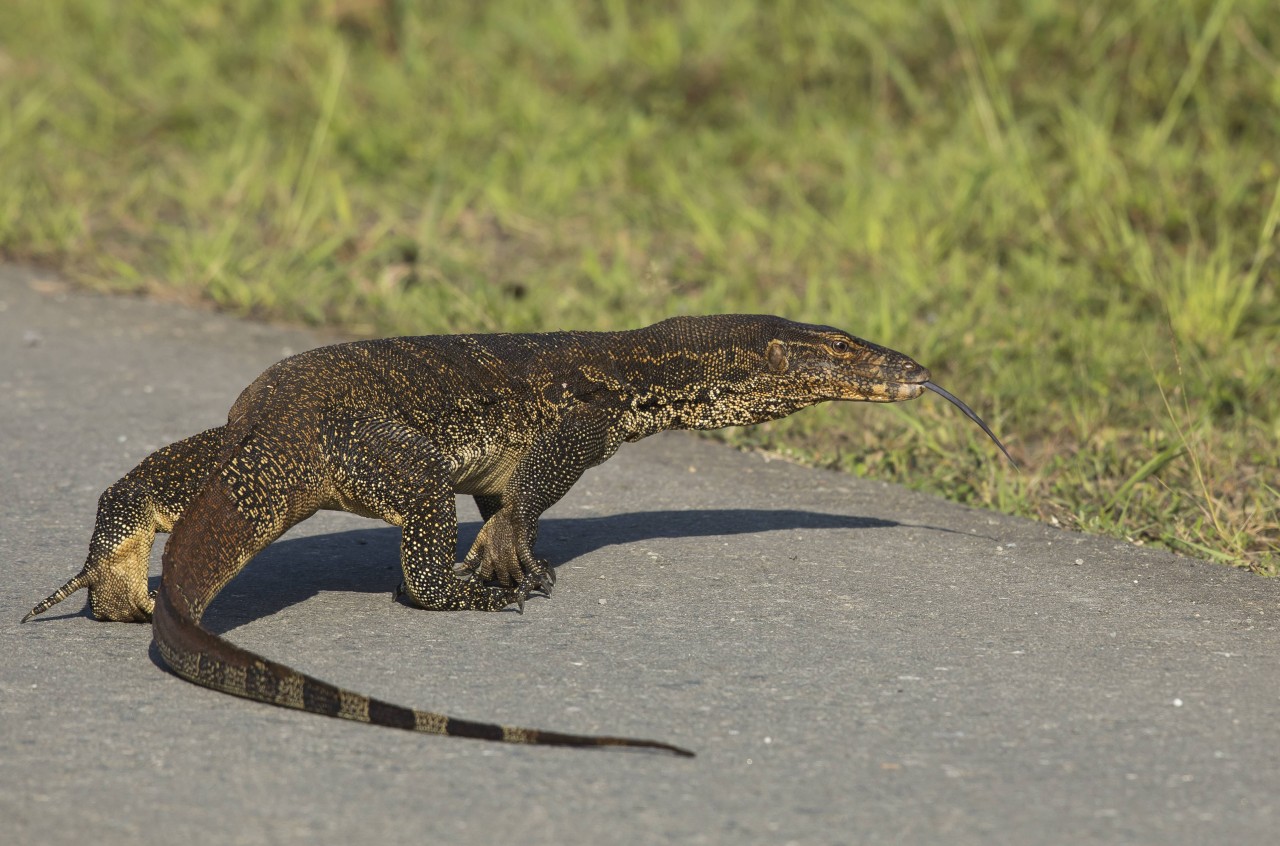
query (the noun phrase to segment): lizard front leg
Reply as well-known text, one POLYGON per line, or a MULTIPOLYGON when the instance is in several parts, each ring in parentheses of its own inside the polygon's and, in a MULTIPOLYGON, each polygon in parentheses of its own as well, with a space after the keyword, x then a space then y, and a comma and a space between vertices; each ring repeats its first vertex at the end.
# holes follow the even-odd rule
MULTIPOLYGON (((500 506, 490 514, 465 559, 465 570, 481 579, 491 579, 504 586, 518 585, 527 590, 538 590, 548 594, 556 579, 548 561, 535 556, 533 550, 538 534, 538 521, 542 513, 562 498, 587 469, 605 460, 609 451, 608 427, 604 417, 588 409, 581 409, 566 415, 556 426, 538 435, 517 466, 500 497, 500 506)), ((481 505, 482 513, 499 503, 487 496, 487 502, 481 505)))
POLYGON ((478 581, 459 578, 454 569, 457 544, 456 497, 439 451, 419 430, 398 420, 371 419, 345 422, 329 427, 325 447, 335 471, 335 482, 346 498, 360 504, 362 509, 402 528, 401 561, 404 581, 395 593, 406 595, 413 604, 431 610, 474 610, 497 611, 523 601, 526 593, 517 588, 490 587, 478 581))
POLYGON ((165 447, 151 454, 101 495, 87 558, 80 572, 26 614, 25 621, 45 611, 83 587, 88 587, 92 614, 96 619, 105 621, 150 622, 154 605, 154 594, 148 590, 149 559, 156 532, 170 532, 216 465, 223 442, 223 427, 216 427, 165 447))
POLYGON ((481 517, 482 522, 486 522, 502 508, 502 499, 501 495, 476 495, 473 498, 481 517))

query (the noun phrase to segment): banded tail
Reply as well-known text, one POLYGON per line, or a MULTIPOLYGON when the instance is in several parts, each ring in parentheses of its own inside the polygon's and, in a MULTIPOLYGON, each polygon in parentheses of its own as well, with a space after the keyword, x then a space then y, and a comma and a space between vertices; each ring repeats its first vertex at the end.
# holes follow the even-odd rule
POLYGON ((199 685, 256 701, 332 717, 424 733, 510 743, 581 747, 625 747, 666 751, 685 757, 694 757, 693 751, 658 741, 623 737, 579 735, 471 721, 433 712, 415 710, 349 691, 259 656, 213 634, 180 615, 163 585, 157 600, 153 626, 155 641, 166 664, 178 675, 199 685))
POLYGON ((153 637, 162 658, 173 672, 193 683, 244 698, 321 715, 418 732, 509 743, 581 747, 623 747, 664 751, 691 758, 694 752, 660 741, 624 737, 579 735, 464 720, 439 713, 415 710, 349 691, 254 654, 204 629, 198 621, 206 605, 251 556, 288 527, 279 526, 267 536, 257 533, 253 524, 238 510, 220 480, 214 479, 205 487, 177 527, 165 549, 162 579, 153 617, 153 637))

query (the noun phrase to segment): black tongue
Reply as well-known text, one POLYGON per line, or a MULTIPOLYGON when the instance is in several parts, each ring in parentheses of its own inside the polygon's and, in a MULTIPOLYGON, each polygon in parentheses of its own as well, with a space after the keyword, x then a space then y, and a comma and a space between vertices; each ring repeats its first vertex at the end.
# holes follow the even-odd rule
POLYGON ((1002 443, 983 420, 971 409, 959 399, 941 387, 930 381, 923 382, 924 387, 938 394, 959 408, 986 433, 999 448, 1014 467, 1020 470, 1019 466, 1002 443))

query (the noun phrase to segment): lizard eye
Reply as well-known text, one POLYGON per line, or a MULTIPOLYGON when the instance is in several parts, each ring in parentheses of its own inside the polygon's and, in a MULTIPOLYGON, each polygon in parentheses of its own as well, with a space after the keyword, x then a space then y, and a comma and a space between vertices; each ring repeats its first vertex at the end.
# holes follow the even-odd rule
POLYGON ((835 340, 830 345, 832 350, 838 353, 847 353, 850 349, 850 345, 845 340, 835 340))

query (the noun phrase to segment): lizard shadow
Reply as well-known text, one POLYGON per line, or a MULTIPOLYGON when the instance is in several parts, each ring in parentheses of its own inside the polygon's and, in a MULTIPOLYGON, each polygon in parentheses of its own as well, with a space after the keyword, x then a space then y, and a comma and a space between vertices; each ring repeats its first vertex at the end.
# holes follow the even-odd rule
MULTIPOLYGON (((219 634, 302 602, 324 591, 376 593, 388 597, 401 580, 399 556, 400 531, 391 527, 381 526, 276 541, 256 557, 222 592, 204 616, 203 626, 219 634)), ((603 547, 659 538, 705 537, 803 529, 863 529, 901 526, 897 521, 787 509, 716 509, 691 511, 661 510, 595 517, 545 518, 541 521, 538 547, 557 567, 603 547)), ((478 520, 459 525, 459 559, 466 551, 482 525, 478 520)), ((158 586, 159 578, 152 578, 152 587, 158 586)))

